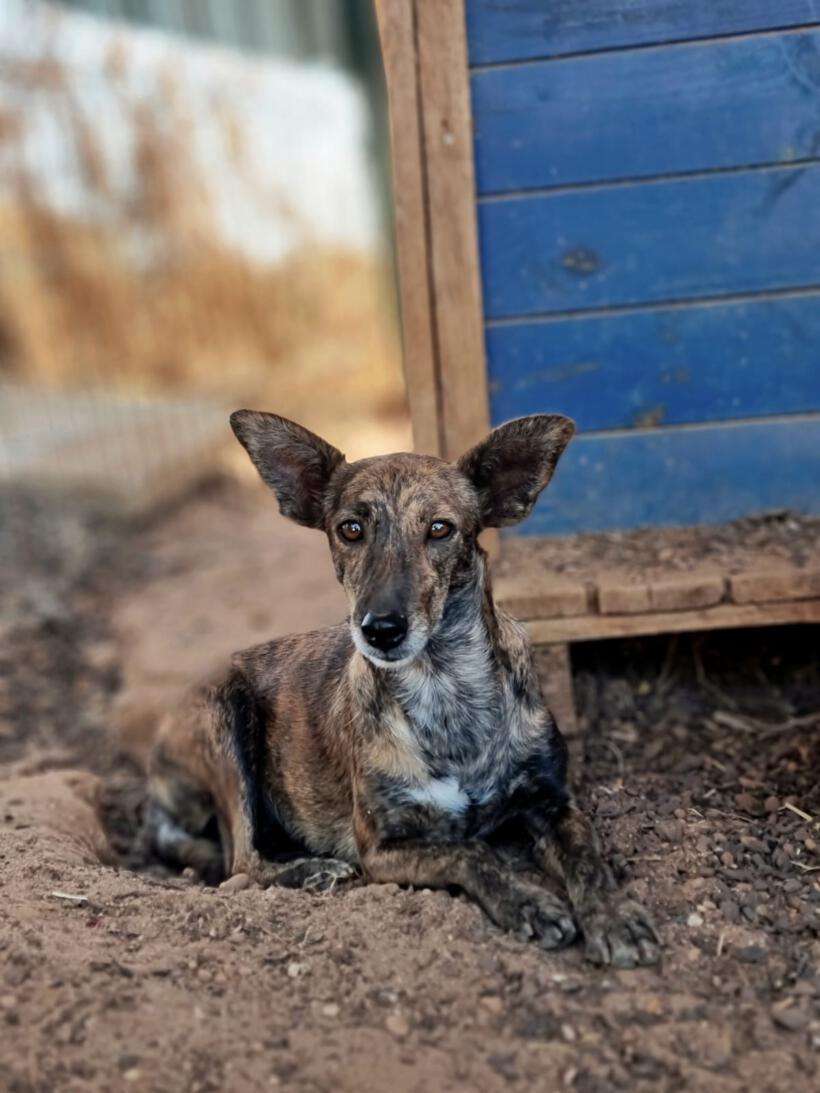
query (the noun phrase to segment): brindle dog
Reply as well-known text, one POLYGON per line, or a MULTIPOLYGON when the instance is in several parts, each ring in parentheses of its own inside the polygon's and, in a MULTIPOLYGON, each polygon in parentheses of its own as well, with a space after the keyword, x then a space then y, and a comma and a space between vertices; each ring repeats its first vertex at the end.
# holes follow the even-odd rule
POLYGON ((565 417, 537 415, 507 423, 453 464, 422 455, 398 454, 348 463, 340 451, 296 424, 275 415, 244 410, 231 415, 232 428, 287 517, 326 532, 336 572, 350 603, 350 621, 326 630, 276 640, 236 654, 224 676, 202 688, 163 725, 151 763, 149 825, 157 852, 177 864, 192 866, 210 881, 243 871, 260 883, 325 888, 362 873, 370 881, 462 889, 501 927, 534 938, 544 949, 565 946, 581 931, 590 960, 627 967, 656 961, 659 942, 645 909, 616 893, 591 826, 573 802, 567 787, 565 743, 543 702, 525 630, 494 605, 479 531, 524 520, 549 480, 575 426, 565 417), (533 867, 563 884, 569 902, 512 869, 493 844, 514 825, 525 832, 533 867))

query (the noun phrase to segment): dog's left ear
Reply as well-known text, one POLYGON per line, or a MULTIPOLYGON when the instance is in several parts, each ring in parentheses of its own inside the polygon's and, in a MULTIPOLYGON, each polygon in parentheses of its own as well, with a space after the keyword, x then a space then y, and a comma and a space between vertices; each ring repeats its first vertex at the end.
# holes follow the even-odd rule
POLYGON ((575 430, 574 421, 559 415, 533 415, 514 420, 493 430, 488 437, 460 458, 457 465, 472 483, 478 494, 481 506, 481 522, 484 527, 499 527, 520 522, 529 515, 539 495, 551 479, 559 459, 575 430))

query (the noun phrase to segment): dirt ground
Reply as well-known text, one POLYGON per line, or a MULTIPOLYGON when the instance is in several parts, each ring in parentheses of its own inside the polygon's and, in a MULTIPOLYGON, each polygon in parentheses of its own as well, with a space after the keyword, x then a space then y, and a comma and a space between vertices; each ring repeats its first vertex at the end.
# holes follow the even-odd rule
POLYGON ((804 1091, 820 1089, 820 667, 817 628, 799 628, 575 647, 577 695, 588 738, 583 796, 627 886, 655 913, 666 946, 662 966, 634 971, 601 971, 585 964, 578 948, 550 955, 496 930, 465 899, 443 892, 357 886, 322 895, 281 890, 215 891, 134 858, 142 788, 139 769, 159 708, 215 658, 244 643, 334 620, 344 611, 321 536, 284 524, 264 496, 222 484, 136 528, 123 525, 94 503, 6 490, 0 499, 0 1089, 16 1093, 62 1090, 210 1090, 381 1091, 611 1090, 804 1091))

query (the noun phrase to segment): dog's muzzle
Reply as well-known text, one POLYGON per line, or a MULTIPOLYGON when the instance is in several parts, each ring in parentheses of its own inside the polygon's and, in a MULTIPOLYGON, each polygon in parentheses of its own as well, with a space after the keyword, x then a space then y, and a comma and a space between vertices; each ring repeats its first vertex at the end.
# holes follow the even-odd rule
POLYGON ((394 649, 405 639, 408 629, 407 619, 404 615, 397 613, 391 613, 376 615, 368 612, 362 620, 360 627, 367 643, 373 648, 385 653, 394 649))

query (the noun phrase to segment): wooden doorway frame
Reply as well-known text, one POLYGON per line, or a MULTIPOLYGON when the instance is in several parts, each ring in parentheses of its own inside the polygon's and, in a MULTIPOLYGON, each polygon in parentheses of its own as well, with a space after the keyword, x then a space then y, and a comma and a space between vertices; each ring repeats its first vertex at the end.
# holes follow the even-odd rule
POLYGON ((375 0, 388 97, 405 374, 416 451, 453 459, 479 440, 490 428, 477 224, 472 121, 468 69, 464 0, 375 0))

